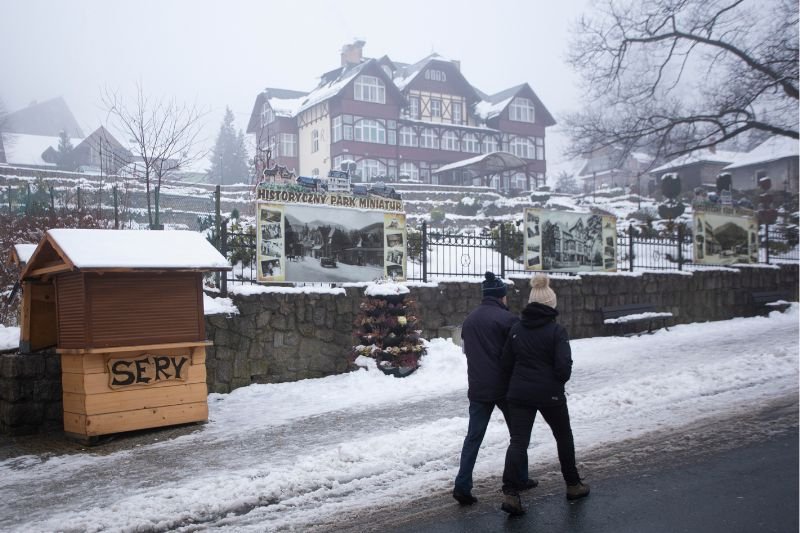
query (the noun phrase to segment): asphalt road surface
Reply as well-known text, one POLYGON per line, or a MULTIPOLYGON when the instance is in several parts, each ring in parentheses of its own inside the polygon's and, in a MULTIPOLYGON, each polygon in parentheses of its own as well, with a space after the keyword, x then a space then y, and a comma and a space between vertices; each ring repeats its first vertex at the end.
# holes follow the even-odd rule
POLYGON ((592 489, 591 496, 571 503, 565 499, 563 482, 556 464, 550 465, 539 474, 540 486, 523 495, 523 505, 529 510, 525 516, 512 518, 498 509, 502 498, 499 478, 478 482, 474 492, 480 501, 474 506, 461 507, 447 494, 433 494, 419 499, 413 504, 360 517, 335 529, 343 531, 370 531, 454 533, 508 531, 525 532, 619 533, 624 532, 668 533, 685 532, 722 533, 798 532, 798 401, 797 396, 778 400, 768 408, 731 418, 706 421, 669 434, 654 434, 647 438, 622 443, 612 449, 595 450, 578 465, 592 489))

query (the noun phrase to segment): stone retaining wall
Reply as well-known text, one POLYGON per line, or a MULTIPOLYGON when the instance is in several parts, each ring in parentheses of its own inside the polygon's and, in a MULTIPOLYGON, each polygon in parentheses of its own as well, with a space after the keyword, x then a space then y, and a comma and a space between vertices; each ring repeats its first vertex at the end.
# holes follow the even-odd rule
POLYGON ((0 434, 19 435, 33 433, 43 429, 59 431, 63 429, 62 393, 60 356, 53 354, 23 354, 14 353, 0 355, 0 434))

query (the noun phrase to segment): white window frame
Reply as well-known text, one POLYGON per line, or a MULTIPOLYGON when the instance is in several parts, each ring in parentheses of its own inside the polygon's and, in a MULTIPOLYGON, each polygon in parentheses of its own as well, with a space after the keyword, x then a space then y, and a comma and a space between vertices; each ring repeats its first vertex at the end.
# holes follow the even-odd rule
POLYGON ((461 124, 463 120, 462 105, 462 101, 452 100, 451 103, 451 116, 453 124, 461 124))
POLYGON ((540 160, 545 160, 545 146, 544 141, 546 140, 542 137, 534 137, 535 153, 535 159, 540 160))
POLYGON ((312 153, 315 153, 319 151, 319 130, 315 129, 314 129, 311 134, 311 149, 312 153))
POLYGON ((342 140, 343 136, 343 125, 342 116, 340 115, 333 118, 332 125, 332 142, 337 142, 342 140))
POLYGON ((374 178, 384 175, 383 170, 385 166, 380 161, 373 159, 362 159, 357 162, 357 169, 362 181, 369 181, 374 178))
POLYGON ((268 102, 264 102, 262 109, 261 118, 261 123, 262 127, 273 122, 275 118, 274 112, 268 102))
POLYGON ((409 104, 408 107, 408 111, 409 117, 414 119, 418 119, 420 115, 420 98, 417 96, 410 96, 408 100, 409 104))
POLYGON ((457 135, 454 131, 448 130, 443 133, 441 140, 441 149, 445 150, 454 151, 459 151, 459 140, 457 135))
POLYGON ((281 155, 287 157, 297 157, 297 135, 290 133, 281 133, 280 137, 281 149, 281 155))
POLYGON ((419 137, 420 147, 424 148, 433 149, 439 149, 439 138, 435 130, 431 128, 423 128, 419 137))
POLYGON ((356 121, 354 128, 354 140, 356 141, 382 144, 386 144, 386 131, 382 123, 376 120, 370 119, 360 119, 356 121))
POLYGON ((429 102, 430 112, 432 118, 442 118, 442 100, 437 98, 431 98, 429 102))
POLYGON ((466 133, 463 137, 461 143, 461 147, 462 151, 469 153, 480 153, 480 144, 476 135, 472 133, 466 133))
POLYGON ((382 80, 375 76, 365 75, 361 75, 356 78, 354 89, 354 100, 376 103, 385 104, 385 86, 382 80))
POLYGON ((481 147, 482 153, 489 153, 493 152, 498 151, 499 147, 499 143, 496 137, 492 135, 488 135, 484 137, 482 144, 481 142, 481 147))
POLYGON ((407 161, 400 164, 399 176, 404 176, 410 179, 415 180, 419 180, 419 169, 416 164, 412 162, 407 161))
POLYGON ((528 137, 514 137, 509 144, 509 151, 516 156, 522 159, 535 159, 535 145, 528 137))
POLYGON ((519 97, 515 97, 512 101, 509 107, 509 120, 530 123, 535 123, 535 107, 533 103, 530 99, 519 97))
POLYGON ((416 132, 413 127, 405 126, 400 128, 399 133, 400 146, 407 147, 418 147, 418 140, 416 132))

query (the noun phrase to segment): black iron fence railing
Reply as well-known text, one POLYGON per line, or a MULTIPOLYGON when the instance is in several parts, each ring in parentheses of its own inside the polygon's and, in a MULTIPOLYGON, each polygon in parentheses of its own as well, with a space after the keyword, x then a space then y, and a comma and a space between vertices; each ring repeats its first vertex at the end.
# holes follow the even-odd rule
MULTIPOLYGON (((458 234, 430 228, 423 222, 419 228, 407 228, 407 261, 406 280, 423 282, 453 278, 481 277, 488 269, 504 277, 510 274, 529 273, 523 262, 523 234, 513 224, 501 223, 479 234, 458 234)), ((624 271, 651 270, 681 270, 711 265, 695 263, 693 256, 692 235, 683 225, 676 225, 671 231, 647 232, 631 226, 617 233, 617 270, 624 271)), ((229 283, 255 283, 257 274, 256 233, 229 232, 227 224, 223 222, 217 243, 220 250, 231 262, 233 270, 219 277, 219 285, 224 291, 229 283)), ((760 227, 759 263, 797 262, 800 258, 798 250, 798 234, 796 226, 773 225, 760 227)))

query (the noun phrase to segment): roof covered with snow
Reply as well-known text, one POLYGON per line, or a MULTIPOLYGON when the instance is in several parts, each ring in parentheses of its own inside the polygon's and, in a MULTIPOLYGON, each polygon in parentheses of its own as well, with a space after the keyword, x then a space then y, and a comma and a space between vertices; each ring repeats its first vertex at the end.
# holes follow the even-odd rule
POLYGON ((796 139, 780 136, 773 136, 762 143, 749 152, 740 155, 729 165, 724 170, 730 170, 747 166, 767 163, 790 157, 796 158, 800 156, 800 145, 796 139))
POLYGON ((701 150, 695 150, 671 160, 665 164, 651 170, 650 173, 659 173, 699 163, 707 163, 730 164, 743 154, 739 152, 717 150, 703 149, 701 150))
MULTIPOLYGON (((59 144, 59 137, 10 133, 3 133, 2 138, 6 161, 10 165, 38 166, 47 167, 55 167, 55 164, 46 162, 42 158, 43 153, 49 148, 57 149, 59 144)), ((79 138, 72 138, 70 140, 73 147, 79 145, 83 140, 79 138)))
POLYGON ((22 244, 14 244, 14 252, 17 258, 21 264, 27 263, 35 250, 37 246, 36 244, 29 244, 26 243, 22 244))
MULTIPOLYGON (((231 268, 227 261, 207 240, 201 233, 187 231, 152 231, 85 229, 50 229, 45 236, 51 241, 60 255, 77 269, 96 269, 119 268, 129 269, 222 270, 231 268)), ((31 267, 35 261, 35 256, 30 264, 31 267)))

